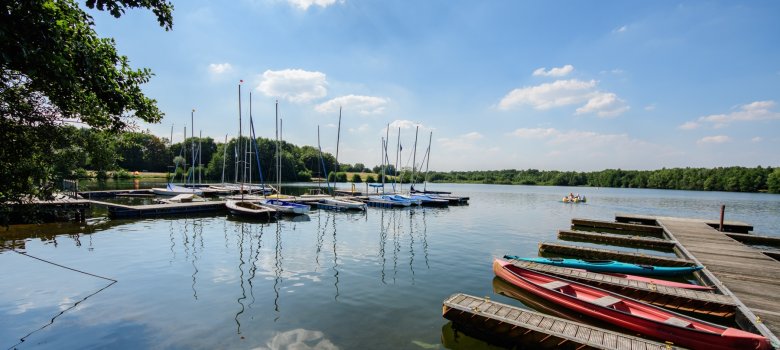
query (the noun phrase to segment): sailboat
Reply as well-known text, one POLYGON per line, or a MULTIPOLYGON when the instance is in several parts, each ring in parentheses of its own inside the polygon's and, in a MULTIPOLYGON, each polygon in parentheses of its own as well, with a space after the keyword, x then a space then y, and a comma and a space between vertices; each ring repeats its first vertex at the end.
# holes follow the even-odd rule
MULTIPOLYGON (((240 187, 241 199, 228 199, 226 202, 226 206, 232 215, 248 218, 267 220, 272 220, 276 218, 276 210, 244 198, 244 191, 243 187, 245 178, 245 172, 242 172, 240 187)), ((240 148, 242 136, 241 129, 242 124, 241 117, 241 86, 240 82, 238 87, 239 99, 239 137, 236 143, 236 147, 240 148)), ((248 164, 246 158, 246 154, 245 156, 244 165, 248 164)), ((251 92, 250 94, 250 105, 251 103, 251 92)))
MULTIPOLYGON (((157 195, 170 196, 175 196, 183 194, 191 194, 199 196, 203 196, 203 191, 199 189, 192 187, 188 187, 180 186, 176 185, 171 182, 168 182, 165 188, 152 188, 153 193, 157 195)), ((184 134, 185 143, 186 141, 186 127, 185 125, 184 134)), ((193 110, 193 114, 191 117, 194 121, 194 108, 193 110)), ((178 161, 176 164, 176 168, 178 168, 178 161)), ((174 174, 175 174, 177 169, 174 169, 174 174)), ((194 157, 193 159, 193 165, 194 163, 194 157)), ((186 150, 185 155, 186 157, 186 150)), ((194 129, 193 132, 194 135, 194 129)), ((186 159, 185 162, 186 165, 186 159)))
MULTIPOLYGON (((265 198, 260 202, 264 205, 274 209, 283 214, 296 215, 302 215, 310 211, 310 205, 300 204, 280 199, 286 196, 281 195, 281 161, 279 144, 281 141, 281 132, 280 123, 277 121, 277 165, 276 169, 277 173, 277 194, 270 196, 274 198, 265 198)), ((255 139, 251 113, 251 106, 250 109, 250 123, 253 137, 253 141, 255 139)), ((276 101, 276 117, 278 121, 278 101, 276 101)), ((259 154, 257 157, 258 169, 260 168, 259 154)))
MULTIPOLYGON (((345 199, 335 199, 335 193, 332 197, 320 199, 317 203, 318 207, 325 209, 338 210, 361 210, 365 211, 367 207, 366 203, 345 199)), ((341 114, 341 108, 340 106, 337 136, 337 148, 335 161, 334 172, 337 172, 338 168, 338 147, 340 134, 341 114)), ((319 144, 319 125, 318 128, 318 146, 320 150, 320 156, 324 174, 327 176, 327 170, 323 161, 321 147, 319 144)), ((329 180, 328 178, 328 187, 330 187, 329 180)), ((335 186, 335 180, 334 182, 334 188, 335 186)))

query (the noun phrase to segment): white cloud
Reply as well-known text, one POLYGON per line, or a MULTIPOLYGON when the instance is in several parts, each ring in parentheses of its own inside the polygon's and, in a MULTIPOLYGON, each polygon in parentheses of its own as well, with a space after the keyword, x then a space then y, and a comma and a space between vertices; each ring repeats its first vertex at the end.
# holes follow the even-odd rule
POLYGON ((444 150, 449 152, 456 151, 463 151, 472 150, 476 148, 474 142, 483 138, 483 135, 477 132, 471 132, 464 134, 460 135, 454 138, 441 138, 437 140, 442 146, 444 150))
POLYGON ((321 113, 337 112, 340 105, 344 111, 348 110, 355 111, 363 115, 380 114, 384 112, 385 107, 389 100, 385 98, 370 96, 348 95, 332 99, 316 106, 315 110, 321 113))
POLYGON ((725 143, 731 141, 731 138, 727 136, 723 135, 718 135, 716 136, 710 136, 704 137, 697 141, 697 144, 718 144, 725 143))
MULTIPOLYGON (((334 4, 338 1, 336 0, 287 0, 288 3, 296 7, 305 11, 310 7, 314 5, 324 8, 334 4)), ((343 0, 337 2, 343 3, 343 0)))
POLYGON ((649 111, 654 111, 656 108, 656 104, 651 104, 646 106, 645 105, 644 110, 649 111))
POLYGON ((761 137, 756 136, 751 139, 751 142, 755 143, 759 143, 759 142, 763 141, 763 138, 761 137))
POLYGON ((533 73, 533 76, 541 76, 558 77, 562 77, 567 75, 573 71, 574 67, 571 65, 566 65, 562 67, 555 67, 548 70, 544 67, 536 69, 533 73))
POLYGON ((515 89, 508 93, 499 103, 498 109, 507 110, 520 105, 529 105, 538 110, 544 110, 562 106, 585 103, 586 104, 576 109, 576 114, 583 114, 594 113, 601 117, 612 117, 622 114, 630 108, 625 101, 619 98, 613 93, 595 90, 597 84, 596 80, 585 81, 572 79, 568 80, 559 80, 534 86, 515 89))
POLYGON ((369 130, 369 125, 367 124, 361 124, 359 127, 355 128, 349 128, 348 130, 349 132, 358 133, 363 133, 369 130))
POLYGON ((624 100, 618 98, 616 94, 612 93, 596 92, 593 95, 584 106, 577 108, 575 114, 582 114, 595 113, 600 117, 613 117, 622 114, 631 108, 626 105, 624 100))
POLYGON ((231 64, 226 62, 227 63, 213 63, 209 64, 208 68, 210 73, 217 74, 222 74, 228 72, 232 70, 232 68, 231 64))
POLYGON ((687 130, 692 130, 696 129, 700 126, 699 123, 688 121, 690 122, 686 122, 678 127, 678 129, 687 130))
POLYGON ((319 72, 306 71, 299 69, 288 69, 284 70, 276 71, 267 70, 262 75, 262 82, 255 88, 269 97, 282 98, 294 103, 304 103, 327 96, 327 87, 326 74, 319 72))
POLYGON ((623 33, 627 31, 628 30, 628 26, 626 25, 624 25, 620 27, 613 30, 613 32, 618 33, 623 33))
POLYGON ((584 81, 574 79, 569 80, 560 80, 550 83, 545 83, 540 85, 515 89, 508 93, 499 103, 499 108, 505 110, 521 105, 532 105, 535 109, 544 110, 556 107, 580 103, 588 100, 590 92, 596 85, 596 80, 584 81))
POLYGON ((545 138, 556 135, 559 133, 556 129, 550 128, 518 128, 510 134, 522 138, 527 138, 534 139, 545 138))
POLYGON ((780 120, 780 112, 770 110, 775 106, 775 101, 756 101, 748 104, 739 106, 738 110, 727 114, 717 114, 700 117, 698 121, 713 123, 715 127, 722 127, 731 122, 746 121, 775 120, 780 120))

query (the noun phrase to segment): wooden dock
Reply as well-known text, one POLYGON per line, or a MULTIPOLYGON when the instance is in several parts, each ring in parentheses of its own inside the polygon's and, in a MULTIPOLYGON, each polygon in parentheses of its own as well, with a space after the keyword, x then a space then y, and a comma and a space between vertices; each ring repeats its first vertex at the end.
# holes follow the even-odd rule
POLYGON ((616 260, 633 263, 663 266, 692 266, 697 265, 695 261, 687 259, 644 254, 597 248, 577 246, 554 243, 543 242, 539 244, 539 250, 540 254, 547 254, 570 257, 576 257, 586 259, 593 259, 616 260))
POLYGON ((731 296, 687 289, 665 286, 608 275, 580 270, 530 262, 513 260, 512 263, 520 267, 558 276, 624 295, 644 302, 681 311, 727 318, 734 316, 736 311, 736 304, 731 296))
POLYGON ((136 218, 175 215, 194 214, 219 212, 225 210, 225 201, 219 201, 192 202, 182 203, 158 204, 131 206, 92 200, 91 203, 98 205, 106 206, 109 211, 109 217, 114 218, 136 218))
POLYGON ((571 229, 595 229, 601 232, 620 233, 625 234, 654 237, 659 238, 664 238, 664 233, 662 228, 658 226, 641 224, 615 222, 574 218, 571 221, 571 229))
POLYGON ((463 324, 478 331, 485 332, 526 348, 577 349, 664 350, 678 348, 671 345, 640 338, 548 315, 541 313, 496 302, 486 299, 458 293, 444 300, 443 305, 443 316, 457 324, 463 324))
POLYGON ((568 240, 603 243, 629 247, 640 247, 650 249, 666 251, 673 251, 676 245, 675 241, 650 237, 638 236, 630 236, 623 234, 617 234, 571 230, 558 230, 558 239, 568 240))
MULTIPOLYGON (((780 263, 764 254, 759 250, 743 244, 713 228, 710 221, 660 217, 655 219, 668 235, 679 242, 678 248, 682 255, 706 267, 701 273, 706 274, 724 294, 734 297, 738 308, 736 320, 740 326, 748 330, 760 333, 770 339, 776 348, 780 346, 780 342, 775 334, 780 334, 780 305, 778 297, 780 293, 780 263)), ((749 226, 732 225, 732 228, 749 226)))

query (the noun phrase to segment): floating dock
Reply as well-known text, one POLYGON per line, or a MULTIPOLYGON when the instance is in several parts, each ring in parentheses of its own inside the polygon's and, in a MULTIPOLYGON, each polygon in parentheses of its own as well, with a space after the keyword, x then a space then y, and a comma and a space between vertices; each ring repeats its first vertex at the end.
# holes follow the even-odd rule
POLYGON ((573 349, 660 350, 680 349, 672 345, 653 341, 615 332, 549 315, 496 302, 486 299, 458 293, 444 300, 442 313, 444 317, 458 324, 463 324, 479 331, 492 334, 503 339, 528 348, 573 349))
POLYGON ((114 218, 134 218, 191 214, 219 212, 226 210, 225 201, 215 201, 195 202, 181 203, 159 204, 131 206, 113 203, 96 201, 92 200, 91 204, 106 206, 109 211, 109 217, 114 218))
POLYGON ((558 230, 558 239, 590 242, 603 243, 622 246, 633 247, 639 247, 658 250, 671 251, 675 248, 676 242, 669 240, 657 238, 638 236, 628 236, 624 234, 617 234, 571 230, 558 230))
POLYGON ((595 229, 601 232, 606 232, 620 234, 627 234, 641 236, 647 236, 659 238, 664 238, 664 232, 661 227, 653 225, 631 223, 611 222, 607 221, 573 218, 571 226, 572 230, 581 229, 591 230, 595 229))
POLYGON ((669 257, 636 253, 598 248, 568 245, 565 244, 551 243, 544 242, 539 244, 539 250, 540 254, 582 258, 583 259, 616 260, 632 263, 674 267, 685 266, 695 266, 696 262, 689 259, 669 257))

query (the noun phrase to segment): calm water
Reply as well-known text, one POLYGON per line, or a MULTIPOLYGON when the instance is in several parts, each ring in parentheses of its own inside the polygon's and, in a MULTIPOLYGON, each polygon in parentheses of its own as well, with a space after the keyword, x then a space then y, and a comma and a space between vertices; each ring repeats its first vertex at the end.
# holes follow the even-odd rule
POLYGON ((263 224, 238 221, 225 215, 124 221, 95 218, 86 225, 52 225, 17 228, 0 233, 6 247, 15 246, 17 251, 92 274, 88 275, 37 260, 7 249, 0 252, 0 348, 38 349, 97 348, 363 349, 422 349, 482 347, 486 344, 464 336, 454 337, 449 323, 441 317, 441 300, 458 291, 517 305, 521 302, 495 294, 491 264, 493 257, 509 254, 536 256, 539 241, 556 241, 556 230, 568 227, 572 217, 612 220, 616 212, 718 219, 720 204, 726 204, 726 219, 752 223, 757 234, 780 235, 780 195, 644 190, 475 185, 433 185, 434 189, 447 189, 471 197, 470 205, 445 208, 383 209, 370 208, 364 215, 314 210, 302 220, 263 224), (569 192, 583 192, 588 198, 588 204, 563 204, 558 199, 569 192))

